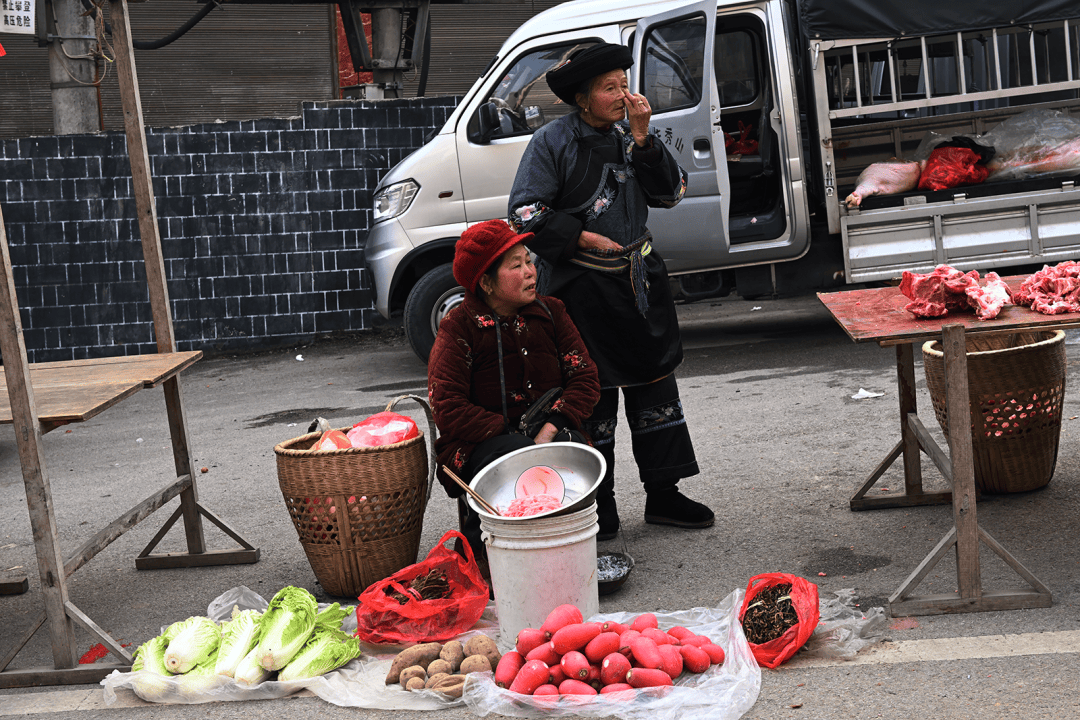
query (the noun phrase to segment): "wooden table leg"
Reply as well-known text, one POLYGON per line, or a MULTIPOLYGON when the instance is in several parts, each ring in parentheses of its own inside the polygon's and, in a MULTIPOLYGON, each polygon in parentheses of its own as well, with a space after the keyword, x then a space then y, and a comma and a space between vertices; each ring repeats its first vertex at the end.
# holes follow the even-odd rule
POLYGON ((979 545, 974 476, 970 404, 964 326, 957 324, 943 327, 943 346, 946 381, 946 401, 949 419, 949 442, 952 471, 953 511, 956 533, 956 559, 960 598, 979 598, 982 594, 979 554, 979 545))
POLYGON ((911 425, 910 416, 917 415, 917 401, 913 343, 903 343, 896 347, 901 440, 878 466, 849 502, 850 510, 863 510, 947 503, 952 499, 952 492, 924 493, 922 485, 920 438, 911 425), (868 498, 864 496, 891 465, 902 455, 905 478, 905 489, 903 493, 896 493, 868 498))
POLYGON ((955 324, 944 326, 942 343, 946 378, 946 403, 948 410, 954 525, 931 552, 890 598, 890 613, 894 616, 1049 607, 1052 603, 1052 596, 1048 588, 1032 574, 1001 545, 978 526, 971 423, 971 407, 969 394, 965 332, 963 325, 955 324), (981 580, 980 541, 1000 557, 1031 586, 1031 590, 984 591, 981 580), (956 556, 958 592, 918 596, 911 596, 912 591, 954 545, 956 556))

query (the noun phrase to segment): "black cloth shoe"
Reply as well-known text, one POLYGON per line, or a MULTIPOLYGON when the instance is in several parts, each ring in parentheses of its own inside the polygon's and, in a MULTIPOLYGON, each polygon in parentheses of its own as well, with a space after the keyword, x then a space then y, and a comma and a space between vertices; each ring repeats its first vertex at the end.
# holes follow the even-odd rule
POLYGON ((714 513, 706 506, 690 499, 681 494, 677 489, 671 489, 647 494, 644 516, 645 523, 667 525, 683 528, 694 529, 711 527, 714 523, 714 513))
POLYGON ((620 522, 616 504, 614 497, 607 499, 602 499, 597 497, 597 509, 599 529, 596 539, 600 541, 612 540, 616 537, 620 526, 620 522))

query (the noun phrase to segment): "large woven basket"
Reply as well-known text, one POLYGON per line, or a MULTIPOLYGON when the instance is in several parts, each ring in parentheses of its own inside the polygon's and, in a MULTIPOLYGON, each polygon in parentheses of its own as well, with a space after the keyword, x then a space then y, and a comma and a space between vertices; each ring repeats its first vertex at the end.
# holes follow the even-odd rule
MULTIPOLYGON (((1030 491, 1048 485, 1054 472, 1059 443, 1066 375, 1064 332, 1059 330, 1006 334, 987 337, 973 336, 966 338, 975 484, 981 491, 993 493, 1030 491)), ((924 369, 937 421, 948 439, 948 418, 944 358, 938 340, 923 344, 924 369)))
POLYGON ((332 596, 357 597, 364 588, 417 561, 424 512, 434 477, 434 422, 427 401, 415 395, 403 395, 389 402, 387 412, 405 398, 419 402, 427 414, 432 449, 429 458, 423 431, 418 437, 385 446, 317 452, 309 451, 321 433, 315 432, 275 445, 279 484, 288 510, 310 564, 323 589, 332 596))

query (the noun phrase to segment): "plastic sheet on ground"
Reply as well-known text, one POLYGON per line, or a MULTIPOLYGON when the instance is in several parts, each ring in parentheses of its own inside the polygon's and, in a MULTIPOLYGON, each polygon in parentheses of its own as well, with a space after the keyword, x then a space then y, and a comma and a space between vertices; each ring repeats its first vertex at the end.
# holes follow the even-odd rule
MULTIPOLYGON (((726 655, 723 666, 713 666, 700 675, 685 675, 672 687, 642 689, 609 695, 549 698, 525 696, 497 687, 491 673, 476 674, 466 682, 463 697, 467 706, 479 716, 495 713, 504 716, 525 718, 578 717, 617 717, 623 720, 673 720, 680 718, 719 720, 735 720, 750 710, 756 701, 761 688, 761 674, 737 618, 744 591, 736 590, 715 609, 699 608, 675 612, 655 613, 662 630, 677 624, 718 641, 726 655)), ((611 620, 626 624, 639 613, 623 613, 594 615, 590 620, 611 620)))
POLYGON ((888 621, 883 608, 879 607, 864 609, 856 606, 855 590, 849 588, 835 591, 832 598, 823 596, 819 598, 820 618, 817 627, 797 657, 802 658, 824 658, 852 660, 860 650, 883 639, 888 626, 888 621))
MULTIPOLYGON (((107 706, 115 702, 117 689, 130 689, 143 700, 166 704, 194 704, 225 701, 260 700, 283 698, 305 689, 334 705, 378 709, 429 710, 463 704, 463 700, 451 698, 433 691, 408 692, 399 686, 385 686, 385 679, 393 658, 404 646, 378 646, 361 643, 364 656, 320 677, 286 682, 268 680, 253 686, 245 686, 228 677, 218 676, 187 677, 182 675, 163 677, 146 670, 125 673, 115 671, 101 681, 107 706)), ((233 607, 265 611, 269 602, 243 585, 222 593, 209 604, 206 615, 217 622, 229 619, 233 607)), ((481 633, 494 636, 499 628, 492 603, 471 631, 458 636, 462 639, 481 633)), ((356 630, 356 614, 350 614, 342 621, 342 630, 350 633, 356 630)), ((329 605, 320 603, 320 611, 329 605)))

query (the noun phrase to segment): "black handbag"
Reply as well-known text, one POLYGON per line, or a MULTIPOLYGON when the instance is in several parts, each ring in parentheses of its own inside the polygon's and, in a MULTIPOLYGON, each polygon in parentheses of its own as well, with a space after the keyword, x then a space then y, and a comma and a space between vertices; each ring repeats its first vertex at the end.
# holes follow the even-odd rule
POLYGON ((543 426, 553 414, 552 407, 556 400, 561 396, 563 389, 555 386, 547 391, 531 405, 520 418, 515 432, 534 439, 543 426))

